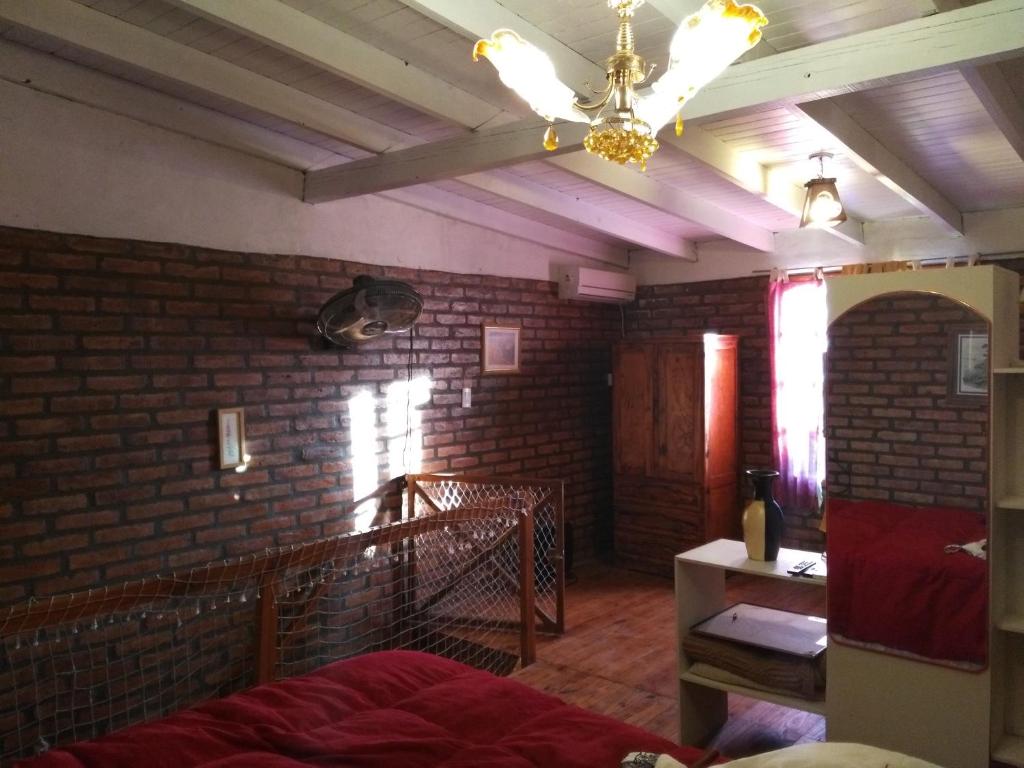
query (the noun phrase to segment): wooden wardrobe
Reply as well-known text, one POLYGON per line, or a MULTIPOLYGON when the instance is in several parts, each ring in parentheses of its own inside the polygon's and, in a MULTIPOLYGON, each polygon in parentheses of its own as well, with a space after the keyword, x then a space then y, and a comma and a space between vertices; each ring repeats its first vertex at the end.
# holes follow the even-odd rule
POLYGON ((717 537, 740 538, 738 383, 738 339, 734 336, 709 334, 703 337, 648 339, 618 343, 613 353, 613 492, 615 561, 620 566, 668 576, 673 572, 673 555, 717 537))

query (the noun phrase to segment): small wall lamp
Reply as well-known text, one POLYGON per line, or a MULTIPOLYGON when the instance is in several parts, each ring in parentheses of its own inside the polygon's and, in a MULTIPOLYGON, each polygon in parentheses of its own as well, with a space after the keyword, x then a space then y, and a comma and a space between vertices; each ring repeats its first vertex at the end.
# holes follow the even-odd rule
POLYGON ((836 188, 836 178, 824 178, 824 158, 833 158, 832 154, 825 152, 817 152, 808 157, 819 160, 819 176, 804 183, 807 191, 800 222, 800 228, 827 228, 834 227, 848 219, 836 188))

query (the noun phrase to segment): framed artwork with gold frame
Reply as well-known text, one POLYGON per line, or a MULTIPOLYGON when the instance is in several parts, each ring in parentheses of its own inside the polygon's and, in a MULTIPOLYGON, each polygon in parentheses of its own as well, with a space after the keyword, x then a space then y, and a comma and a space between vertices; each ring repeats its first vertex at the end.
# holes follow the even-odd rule
POLYGON ((482 325, 482 349, 481 370, 483 374, 496 375, 520 372, 520 327, 516 326, 486 325, 482 325))

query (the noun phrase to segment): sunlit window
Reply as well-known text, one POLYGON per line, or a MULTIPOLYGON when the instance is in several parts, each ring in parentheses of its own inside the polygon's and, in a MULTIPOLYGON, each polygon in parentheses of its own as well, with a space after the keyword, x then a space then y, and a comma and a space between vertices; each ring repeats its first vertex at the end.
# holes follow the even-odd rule
POLYGON ((780 473, 779 496, 785 505, 806 509, 816 508, 820 502, 825 470, 825 449, 823 433, 824 405, 824 356, 827 345, 826 287, 821 279, 790 283, 772 283, 770 294, 773 430, 773 451, 777 469, 780 473))
POLYGON ((423 440, 422 414, 418 407, 429 401, 431 384, 430 379, 424 375, 408 381, 396 381, 387 388, 385 413, 389 477, 395 477, 402 474, 419 472, 422 467, 423 440))
MULTIPOLYGON (((382 440, 385 447, 387 463, 387 478, 421 471, 423 460, 423 431, 421 406, 429 402, 432 383, 428 376, 421 376, 408 381, 397 381, 388 386, 384 394, 383 433, 378 429, 377 420, 378 402, 370 391, 362 390, 348 400, 351 436, 351 465, 354 499, 358 500, 373 492, 381 482, 381 463, 385 457, 381 451, 382 440)), ((377 509, 377 501, 371 500, 355 510, 355 525, 357 530, 364 530, 372 525, 377 509)))
MULTIPOLYGON (((351 435, 351 441, 353 496, 355 500, 361 499, 373 491, 378 485, 378 470, 376 424, 376 409, 373 395, 368 391, 364 390, 355 395, 348 401, 351 435)), ((355 522, 357 530, 365 530, 371 523, 376 506, 371 502, 357 509, 355 522)))

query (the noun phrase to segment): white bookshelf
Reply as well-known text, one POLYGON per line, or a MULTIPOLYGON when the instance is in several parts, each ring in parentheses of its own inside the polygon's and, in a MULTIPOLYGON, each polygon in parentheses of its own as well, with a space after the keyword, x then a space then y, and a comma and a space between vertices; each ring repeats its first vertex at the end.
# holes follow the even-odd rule
POLYGON ((991 661, 993 675, 991 753, 993 759, 1009 765, 1024 768, 1024 363, 1014 359, 1009 366, 996 366, 993 370, 991 398, 991 438, 992 454, 990 458, 991 486, 994 498, 989 530, 991 578, 990 610, 992 618, 991 661))
POLYGON ((725 598, 725 577, 730 572, 741 573, 762 578, 777 579, 824 587, 827 575, 826 562, 819 553, 782 548, 776 561, 767 562, 748 559, 743 541, 720 539, 675 556, 675 573, 681 744, 703 744, 727 720, 727 694, 733 693, 823 715, 826 707, 824 702, 707 678, 692 672, 693 662, 683 650, 682 641, 693 625, 728 607, 725 598), (805 559, 815 561, 811 577, 792 576, 786 571, 805 559))

